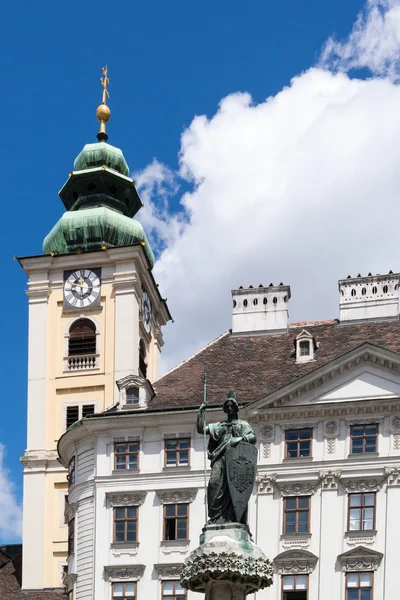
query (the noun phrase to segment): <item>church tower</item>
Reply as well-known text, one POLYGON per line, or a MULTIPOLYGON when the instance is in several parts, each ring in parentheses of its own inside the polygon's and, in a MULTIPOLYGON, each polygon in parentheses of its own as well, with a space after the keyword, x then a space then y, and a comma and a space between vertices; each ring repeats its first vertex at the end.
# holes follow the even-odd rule
MULTIPOLYGON (((27 448, 22 459, 24 471, 23 532, 23 589, 60 588, 67 555, 67 529, 64 513, 68 505, 67 472, 58 461, 56 448, 58 439, 74 422, 114 406, 130 410, 145 406, 153 394, 151 382, 157 378, 160 354, 163 343, 161 328, 171 318, 166 303, 161 296, 152 274, 154 255, 142 226, 134 217, 142 205, 122 152, 107 142, 106 124, 109 120, 107 67, 102 69, 103 100, 96 113, 101 126, 95 143, 87 144, 76 158, 73 171, 59 193, 66 211, 45 238, 41 255, 18 258, 28 278, 29 328, 28 363, 28 414, 27 448)), ((74 477, 74 465, 70 465, 68 477, 74 477)))

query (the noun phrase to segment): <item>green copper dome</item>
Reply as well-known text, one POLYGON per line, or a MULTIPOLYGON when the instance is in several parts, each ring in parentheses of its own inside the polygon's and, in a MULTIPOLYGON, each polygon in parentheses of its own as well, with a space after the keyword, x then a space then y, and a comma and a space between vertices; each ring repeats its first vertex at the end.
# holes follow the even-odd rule
POLYGON ((138 242, 142 244, 151 268, 155 263, 154 255, 142 226, 139 222, 105 206, 66 212, 60 219, 45 238, 43 244, 44 253, 48 254, 52 252, 59 254, 65 254, 75 252, 79 249, 83 251, 91 251, 101 249, 104 243, 108 247, 127 246, 138 242))
POLYGON ((74 161, 74 171, 80 171, 102 166, 104 165, 126 176, 129 176, 129 169, 123 154, 120 149, 105 142, 96 142, 98 143, 86 144, 83 149, 74 161))

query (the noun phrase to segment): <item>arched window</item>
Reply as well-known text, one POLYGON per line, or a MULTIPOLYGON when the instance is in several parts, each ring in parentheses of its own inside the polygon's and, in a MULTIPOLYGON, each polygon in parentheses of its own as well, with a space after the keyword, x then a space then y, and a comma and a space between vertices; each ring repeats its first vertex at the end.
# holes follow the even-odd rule
POLYGON ((93 322, 88 319, 79 319, 71 325, 69 332, 68 349, 68 356, 79 356, 96 354, 96 328, 93 322))
POLYGON ((147 365, 146 348, 143 339, 140 339, 139 348, 139 369, 143 377, 147 378, 147 365))

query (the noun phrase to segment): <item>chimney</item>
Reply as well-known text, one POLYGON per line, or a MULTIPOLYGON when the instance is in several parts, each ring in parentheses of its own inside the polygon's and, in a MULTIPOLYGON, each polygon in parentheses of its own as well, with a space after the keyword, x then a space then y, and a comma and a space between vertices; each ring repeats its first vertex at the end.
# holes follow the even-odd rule
POLYGON ((289 323, 288 302, 291 296, 290 287, 282 284, 278 286, 271 284, 267 287, 260 286, 256 288, 251 286, 247 289, 240 288, 232 291, 233 306, 232 321, 232 335, 256 335, 278 333, 282 333, 288 330, 289 323))
POLYGON ((362 322, 368 320, 381 320, 394 319, 398 318, 399 290, 400 275, 389 272, 389 274, 363 277, 360 275, 354 278, 349 277, 343 280, 339 280, 340 303, 339 306, 339 318, 340 322, 362 322))

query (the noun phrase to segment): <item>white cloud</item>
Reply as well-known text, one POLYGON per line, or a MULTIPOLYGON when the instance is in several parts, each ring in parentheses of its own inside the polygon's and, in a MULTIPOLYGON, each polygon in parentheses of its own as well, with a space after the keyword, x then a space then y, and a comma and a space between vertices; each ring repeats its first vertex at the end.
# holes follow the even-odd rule
POLYGON ((339 42, 333 37, 329 39, 325 46, 321 59, 321 64, 331 68, 346 71, 353 69, 368 68, 375 76, 384 76, 394 80, 398 80, 400 73, 400 0, 368 0, 365 9, 359 16, 348 39, 344 43, 339 42))
MULTIPOLYGON (((291 320, 330 318, 338 315, 337 279, 353 274, 400 269, 398 246, 398 224, 400 217, 400 90, 388 77, 366 80, 350 79, 344 72, 332 72, 324 68, 312 68, 295 78, 278 94, 257 105, 253 103, 250 94, 232 94, 224 98, 213 118, 196 117, 181 138, 180 175, 193 183, 193 189, 181 198, 181 214, 169 215, 166 209, 167 195, 162 196, 162 214, 147 221, 156 236, 163 238, 165 245, 154 271, 161 291, 167 298, 176 323, 167 326, 164 368, 170 367, 200 348, 231 325, 230 290, 234 287, 283 282, 292 286, 291 320)), ((146 188, 152 216, 159 197, 151 184, 163 185, 174 179, 166 168, 154 163, 148 168, 146 188)), ((362 36, 353 43, 360 49, 368 45, 362 36)), ((373 36, 367 27, 368 44, 373 47, 373 36)), ((376 8, 376 2, 370 2, 368 10, 372 13, 376 8)), ((395 9, 392 1, 386 8, 386 14, 395 9)))
POLYGON ((9 543, 19 541, 21 537, 22 523, 22 510, 16 498, 15 491, 15 487, 9 476, 9 472, 4 463, 5 449, 4 445, 0 443, 0 543, 9 543))

